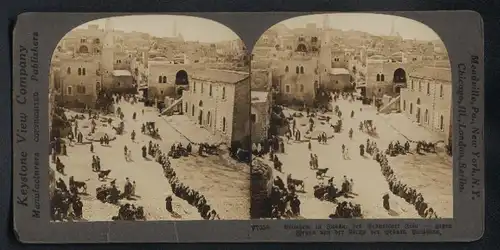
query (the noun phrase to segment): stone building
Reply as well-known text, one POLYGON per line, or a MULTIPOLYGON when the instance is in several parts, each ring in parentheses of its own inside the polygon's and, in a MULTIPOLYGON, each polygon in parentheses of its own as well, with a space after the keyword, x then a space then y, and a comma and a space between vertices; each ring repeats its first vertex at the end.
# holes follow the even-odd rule
POLYGON ((111 87, 115 92, 126 93, 134 93, 138 90, 134 84, 133 78, 131 72, 128 70, 114 70, 112 73, 113 77, 113 81, 111 87))
POLYGON ((98 91, 101 85, 101 76, 99 70, 99 58, 92 55, 80 55, 78 56, 66 59, 62 58, 56 61, 56 64, 60 65, 60 67, 54 69, 54 74, 56 74, 54 82, 54 90, 57 96, 56 101, 57 103, 62 104, 66 107, 77 107, 82 108, 86 106, 89 107, 94 107, 97 97, 98 91))
POLYGON ((406 87, 407 85, 408 74, 412 72, 421 65, 413 63, 400 63, 398 62, 394 63, 384 60, 382 61, 371 61, 367 62, 366 73, 365 77, 366 85, 364 86, 358 86, 361 90, 361 95, 368 98, 381 99, 384 95, 395 97, 399 95, 401 89, 406 87))
POLYGON ((116 83, 113 80, 115 46, 114 41, 115 39, 110 20, 107 20, 104 30, 99 30, 97 26, 91 26, 87 29, 74 30, 62 39, 54 52, 51 63, 51 72, 50 76, 55 97, 57 103, 66 107, 94 107, 99 91, 103 88, 110 88, 116 83))
POLYGON ((290 59, 281 64, 282 70, 282 74, 278 75, 279 100, 280 103, 302 104, 303 103, 310 105, 314 102, 315 94, 315 89, 319 86, 318 61, 313 55, 302 52, 297 52, 290 59))
POLYGON ((350 71, 344 68, 331 68, 329 72, 325 75, 326 79, 323 84, 325 84, 323 86, 328 90, 346 90, 344 89, 349 88, 352 86, 351 81, 351 76, 350 71))
POLYGON ((203 71, 205 66, 202 64, 175 64, 165 58, 154 58, 154 60, 150 59, 147 63, 147 84, 148 88, 146 96, 151 100, 163 100, 167 97, 173 97, 177 98, 182 95, 182 91, 178 90, 177 86, 181 85, 188 86, 189 84, 190 75, 195 71, 203 71))
POLYGON ((449 139, 451 139, 452 134, 451 130, 452 124, 451 115, 452 117, 452 77, 450 68, 422 67, 417 69, 409 74, 409 83, 407 88, 402 88, 400 102, 401 110, 408 118, 422 126, 441 135, 447 144, 449 139))
MULTIPOLYGON (((323 86, 328 90, 337 90, 344 89, 351 86, 351 77, 349 69, 352 51, 348 51, 349 55, 347 55, 345 49, 337 43, 334 43, 332 37, 332 30, 327 26, 328 22, 325 18, 324 26, 321 30, 314 25, 307 25, 307 28, 293 30, 295 34, 290 55, 277 61, 272 61, 273 77, 273 85, 276 85, 279 93, 276 101, 279 103, 285 103, 299 105, 304 104, 311 105, 314 103, 316 90, 319 86, 323 86)), ((257 57, 253 60, 259 60, 257 57)))
POLYGON ((272 101, 271 100, 271 92, 263 91, 251 91, 251 115, 250 119, 251 123, 251 135, 252 143, 256 143, 264 141, 267 137, 268 131, 270 124, 270 116, 271 118, 270 110, 272 101))
POLYGON ((227 145, 236 148, 250 149, 250 126, 249 122, 250 106, 250 81, 249 74, 244 72, 213 70, 206 69, 193 72, 189 79, 189 88, 183 91, 182 98, 182 105, 184 113, 193 120, 213 134, 220 136, 227 145))

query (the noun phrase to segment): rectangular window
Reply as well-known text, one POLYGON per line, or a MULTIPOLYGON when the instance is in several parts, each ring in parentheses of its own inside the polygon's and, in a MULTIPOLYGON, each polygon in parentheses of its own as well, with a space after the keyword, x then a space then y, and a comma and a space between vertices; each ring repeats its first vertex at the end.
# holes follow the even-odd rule
POLYGON ((251 122, 254 123, 256 122, 256 114, 251 114, 251 122))
POLYGON ((290 85, 285 85, 285 91, 286 93, 290 93, 290 85))
POLYGON ((85 86, 80 86, 82 85, 78 86, 77 87, 77 93, 81 94, 85 94, 86 90, 85 92, 85 86))

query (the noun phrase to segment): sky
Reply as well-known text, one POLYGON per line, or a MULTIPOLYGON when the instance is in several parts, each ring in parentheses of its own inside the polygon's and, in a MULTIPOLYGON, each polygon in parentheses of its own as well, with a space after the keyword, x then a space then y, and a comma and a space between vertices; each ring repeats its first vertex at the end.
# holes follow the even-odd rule
MULTIPOLYGON (((185 41, 196 41, 210 43, 239 39, 238 35, 226 26, 214 21, 202 18, 177 15, 137 15, 133 16, 114 17, 110 18, 113 26, 115 30, 121 30, 127 32, 142 32, 159 37, 173 37, 174 26, 176 26, 177 32, 181 33, 185 41)), ((87 28, 89 24, 97 24, 103 29, 107 19, 101 19, 89 22, 82 25, 76 28, 87 28)))
POLYGON ((429 27, 417 21, 401 17, 391 15, 360 13, 336 13, 334 14, 317 14, 297 17, 283 21, 282 23, 289 28, 301 28, 310 23, 316 23, 318 27, 322 27, 326 16, 328 16, 329 24, 331 28, 335 29, 360 31, 369 33, 373 35, 390 35, 393 23, 395 32, 397 32, 405 39, 414 39, 426 41, 440 40, 439 36, 429 27))

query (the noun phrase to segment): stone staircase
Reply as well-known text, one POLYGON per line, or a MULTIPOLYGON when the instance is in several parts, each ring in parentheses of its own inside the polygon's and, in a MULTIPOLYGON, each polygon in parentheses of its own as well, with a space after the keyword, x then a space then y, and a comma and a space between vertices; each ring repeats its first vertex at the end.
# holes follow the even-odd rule
POLYGON ((169 116, 172 115, 175 110, 175 108, 181 106, 179 110, 182 110, 182 97, 180 97, 180 98, 172 102, 172 104, 166 108, 161 111, 161 115, 165 115, 169 116))
POLYGON ((401 96, 399 94, 398 96, 394 98, 386 105, 382 107, 379 111, 379 113, 383 113, 387 114, 397 110, 399 110, 399 106, 397 105, 400 101, 401 100, 401 96))

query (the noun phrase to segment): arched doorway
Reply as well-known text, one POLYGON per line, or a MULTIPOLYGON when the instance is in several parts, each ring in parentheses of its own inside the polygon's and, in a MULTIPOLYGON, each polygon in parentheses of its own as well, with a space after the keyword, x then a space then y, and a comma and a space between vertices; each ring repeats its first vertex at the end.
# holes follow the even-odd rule
POLYGON ((89 53, 89 48, 87 46, 83 45, 79 47, 78 52, 81 53, 89 53))
POLYGON ((199 110, 198 123, 199 125, 203 125, 203 110, 201 109, 199 110))
POLYGON ((402 85, 407 83, 407 79, 405 70, 403 68, 399 68, 395 70, 393 76, 393 84, 395 84, 395 86, 394 90, 396 94, 400 94, 402 85))
POLYGON ((302 43, 298 45, 296 49, 296 52, 306 52, 308 51, 306 45, 302 43))
POLYGON ((184 70, 180 70, 176 73, 176 77, 175 84, 178 85, 188 85, 189 83, 188 79, 188 75, 186 71, 184 70))

